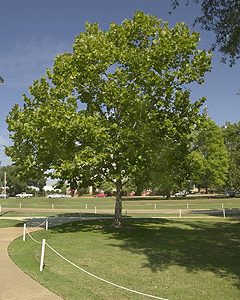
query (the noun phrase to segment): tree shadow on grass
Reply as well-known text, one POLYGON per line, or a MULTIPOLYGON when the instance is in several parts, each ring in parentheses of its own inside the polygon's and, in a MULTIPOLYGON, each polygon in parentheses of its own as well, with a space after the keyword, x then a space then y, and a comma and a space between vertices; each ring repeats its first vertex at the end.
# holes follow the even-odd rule
POLYGON ((240 290, 240 223, 221 220, 210 221, 208 220, 189 221, 180 220, 152 219, 130 220, 124 220, 124 227, 119 229, 109 227, 111 220, 97 220, 85 222, 80 222, 64 224, 53 229, 54 231, 63 233, 81 231, 92 231, 101 230, 104 235, 108 235, 109 242, 112 247, 118 247, 126 251, 130 251, 136 254, 144 254, 148 261, 142 266, 149 268, 154 272, 160 270, 164 270, 173 265, 183 267, 189 272, 206 271, 210 271, 222 277, 226 276, 230 276, 235 280, 235 284, 240 290), (121 241, 118 245, 110 241, 114 239, 121 241))
POLYGON ((0 217, 1 217, 7 214, 7 212, 2 212, 1 214, 0 212, 0 217))
POLYGON ((0 224, 0 228, 15 227, 22 227, 24 226, 24 222, 22 221, 11 219, 5 219, 4 216, 6 217, 8 213, 9 212, 3 212, 1 213, 0 214, 0 219, 1 223, 0 224), (4 218, 1 218, 2 217, 4 218))
POLYGON ((42 227, 42 228, 46 227, 46 221, 48 221, 48 227, 51 227, 69 223, 72 225, 66 225, 58 228, 63 231, 62 232, 71 232, 69 231, 75 232, 79 230, 75 228, 76 222, 90 219, 96 219, 101 218, 108 219, 108 218, 112 219, 113 217, 112 215, 108 214, 104 214, 84 213, 61 213, 46 217, 36 217, 30 218, 25 220, 27 224, 28 227, 42 227))
POLYGON ((22 227, 24 226, 24 222, 23 222, 16 220, 11 220, 1 219, 0 217, 0 228, 18 227, 22 227))
MULTIPOLYGON (((231 275, 235 278, 237 287, 240 288, 239 278, 240 274, 239 254, 240 246, 240 224, 223 222, 216 222, 196 221, 192 222, 178 221, 173 221, 168 225, 160 224, 149 224, 140 231, 136 230, 134 235, 134 239, 126 232, 124 238, 124 244, 120 247, 136 253, 140 252, 144 253, 148 261, 144 266, 151 268, 153 272, 165 269, 169 266, 176 265, 183 267, 189 272, 193 272, 201 270, 213 272, 221 276, 231 275)), ((122 234, 117 233, 114 238, 122 239, 122 234)))
POLYGON ((105 213, 100 214, 98 213, 94 214, 96 213, 83 213, 85 212, 77 213, 69 213, 66 212, 62 213, 58 213, 57 216, 60 217, 77 217, 81 216, 83 218, 100 217, 104 218, 107 217, 105 218, 111 217, 113 218, 114 217, 113 214, 105 213))
POLYGON ((227 208, 223 209, 208 209, 203 210, 199 209, 195 210, 190 210, 189 209, 188 214, 199 214, 213 216, 223 217, 225 214, 225 217, 240 217, 240 209, 238 208, 227 208))

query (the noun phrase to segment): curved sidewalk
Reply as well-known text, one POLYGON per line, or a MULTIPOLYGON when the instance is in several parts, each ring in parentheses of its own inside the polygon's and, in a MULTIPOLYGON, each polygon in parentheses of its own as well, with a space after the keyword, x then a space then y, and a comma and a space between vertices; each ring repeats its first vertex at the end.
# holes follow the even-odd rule
MULTIPOLYGON (((27 275, 19 268, 15 265, 9 257, 7 251, 8 246, 11 242, 13 240, 23 234, 23 227, 12 227, 10 228, 0 228, 0 300, 18 300, 22 299, 27 300, 59 300, 63 299, 51 292, 27 275)), ((29 231, 35 231, 36 227, 34 228, 28 228, 29 231)))

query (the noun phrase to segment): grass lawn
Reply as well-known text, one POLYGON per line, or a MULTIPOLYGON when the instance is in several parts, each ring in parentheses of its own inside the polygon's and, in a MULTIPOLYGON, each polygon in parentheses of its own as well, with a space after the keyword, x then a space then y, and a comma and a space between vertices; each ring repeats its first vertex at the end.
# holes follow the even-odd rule
MULTIPOLYGON (((124 217, 153 217, 176 218, 180 217, 180 209, 182 217, 210 217, 214 216, 223 217, 223 207, 226 211, 226 216, 230 217, 234 216, 239 217, 240 213, 240 198, 216 198, 205 196, 201 196, 198 198, 189 196, 181 199, 166 200, 161 197, 137 197, 123 198, 123 208, 122 212, 124 217)), ((23 199, 10 198, 6 199, 0 199, 1 210, 0 217, 25 217, 29 216, 33 217, 68 216, 80 216, 84 217, 103 216, 113 217, 115 206, 115 197, 97 198, 90 197, 86 198, 82 197, 78 198, 53 199, 37 197, 39 198, 23 199)))
MULTIPOLYGON (((171 200, 166 200, 161 197, 123 197, 123 212, 130 210, 142 210, 165 209, 212 209, 233 208, 240 209, 240 198, 216 198, 204 196, 200 196, 199 198, 189 196, 181 199, 175 198, 171 200)), ((87 212, 87 210, 94 210, 95 208, 98 210, 110 210, 114 211, 116 199, 114 197, 98 198, 91 197, 87 198, 80 197, 78 198, 68 198, 52 199, 41 197, 35 197, 28 199, 15 199, 17 198, 0 199, 0 204, 2 208, 15 208, 48 209, 62 209, 67 210, 74 209, 83 212, 87 212)))
MULTIPOLYGON (((101 220, 76 222, 54 227, 47 231, 43 230, 32 234, 36 240, 40 241, 44 238, 49 245, 69 260, 81 268, 104 279, 124 287, 144 293, 171 300, 185 299, 232 300, 240 299, 240 220, 222 219, 209 219, 124 219, 124 228, 116 229, 109 227, 111 220, 101 220)), ((41 251, 41 244, 37 244, 27 236, 25 242, 20 238, 11 243, 8 250, 11 258, 19 267, 36 280, 65 299, 89 299, 93 300, 110 299, 148 299, 148 297, 122 290, 92 277, 68 263, 53 252, 50 248, 46 247, 43 272, 39 271, 41 251)))
POLYGON ((0 228, 15 227, 23 226, 24 222, 17 220, 13 220, 1 219, 0 217, 0 228))

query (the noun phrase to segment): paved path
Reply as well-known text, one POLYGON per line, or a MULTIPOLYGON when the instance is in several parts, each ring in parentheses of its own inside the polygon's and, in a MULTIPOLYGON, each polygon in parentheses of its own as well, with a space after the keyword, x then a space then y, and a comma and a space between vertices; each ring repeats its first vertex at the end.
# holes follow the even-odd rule
MULTIPOLYGON (((27 300, 59 300, 63 299, 54 294, 25 274, 22 270, 15 265, 9 257, 7 251, 8 246, 11 242, 13 240, 23 234, 23 227, 15 227, 13 228, 0 228, 0 300, 18 300, 22 299, 27 300)), ((29 231, 33 231, 37 228, 28 228, 29 231)))

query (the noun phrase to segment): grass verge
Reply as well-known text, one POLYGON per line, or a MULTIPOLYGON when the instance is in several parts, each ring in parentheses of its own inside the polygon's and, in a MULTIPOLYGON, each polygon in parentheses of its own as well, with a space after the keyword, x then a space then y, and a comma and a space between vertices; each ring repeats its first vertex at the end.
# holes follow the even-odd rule
MULTIPOLYGON (((144 293, 171 300, 184 299, 232 300, 240 299, 240 226, 239 221, 226 219, 197 220, 185 219, 178 220, 156 219, 124 219, 124 228, 118 229, 110 228, 110 220, 99 220, 69 223, 54 227, 47 231, 42 230, 33 234, 34 239, 41 241, 44 237, 48 244, 65 257, 83 269, 113 283, 144 293)), ((20 238, 11 243, 8 250, 11 258, 19 267, 36 280, 65 299, 122 299, 147 299, 147 297, 128 292, 117 288, 90 276, 69 264, 47 247, 45 253, 44 268, 42 272, 39 271, 39 266, 41 251, 41 244, 34 243, 28 236, 25 243, 20 238)))

